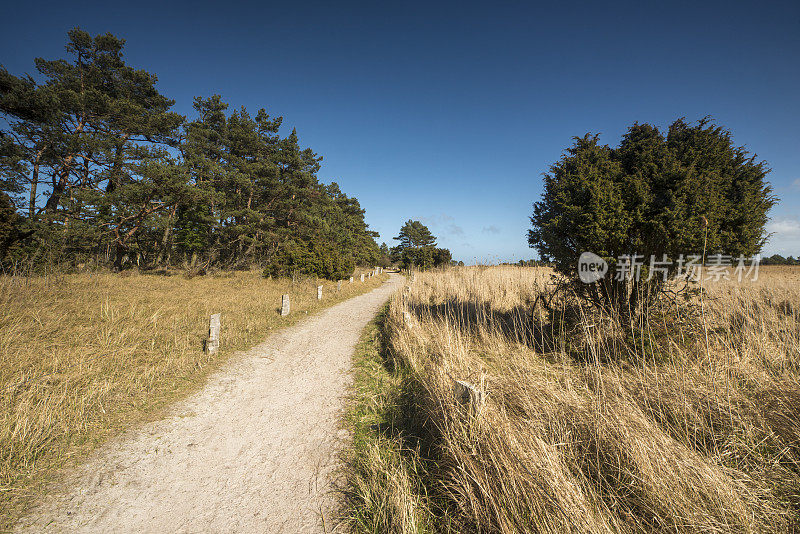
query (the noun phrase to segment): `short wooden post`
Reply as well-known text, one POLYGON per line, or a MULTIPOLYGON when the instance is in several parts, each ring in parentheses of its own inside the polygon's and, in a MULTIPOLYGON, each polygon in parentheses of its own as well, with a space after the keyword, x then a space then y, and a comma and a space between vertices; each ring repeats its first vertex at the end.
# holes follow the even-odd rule
POLYGON ((338 281, 337 282, 337 292, 340 292, 341 290, 342 281, 340 280, 338 281))
POLYGON ((351 283, 351 285, 354 281, 354 277, 350 277, 349 279, 349 283, 351 283))
POLYGON ((323 286, 321 285, 319 286, 317 286, 317 298, 318 300, 322 300, 322 294, 323 286))
POLYGON ((363 282, 364 282, 365 278, 365 275, 362 273, 360 276, 360 281, 363 282))
POLYGON ((208 354, 213 354, 218 351, 220 344, 220 313, 210 315, 209 333, 206 345, 206 350, 208 354))
POLYGON ((454 386, 454 394, 457 401, 464 405, 468 405, 474 415, 480 415, 484 405, 486 396, 483 388, 479 389, 465 381, 460 381, 456 380, 454 386))
POLYGON ((281 314, 281 316, 288 316, 290 312, 290 298, 288 294, 284 294, 282 297, 281 314))

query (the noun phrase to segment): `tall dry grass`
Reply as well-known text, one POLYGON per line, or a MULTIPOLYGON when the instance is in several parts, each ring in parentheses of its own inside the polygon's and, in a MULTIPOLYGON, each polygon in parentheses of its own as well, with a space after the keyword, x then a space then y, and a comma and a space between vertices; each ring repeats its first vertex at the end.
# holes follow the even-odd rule
POLYGON ((181 276, 124 275, 104 273, 37 277, 0 277, 0 513, 0 527, 6 527, 24 505, 39 493, 55 471, 81 457, 112 434, 137 421, 154 417, 168 402, 192 390, 231 353, 262 341, 271 329, 291 323, 313 311, 376 287, 383 277, 343 284, 339 293, 335 283, 324 282, 323 301, 316 301, 316 281, 269 280, 250 272, 239 272, 187 279, 181 276), (221 313, 221 352, 208 356, 202 350, 211 313, 221 313), (292 314, 284 318, 279 315, 281 294, 290 293, 292 314))
POLYGON ((419 274, 406 297, 399 295, 391 302, 386 321, 386 351, 383 358, 398 384, 389 409, 390 428, 376 430, 372 445, 394 461, 350 465, 350 507, 376 502, 404 503, 402 508, 380 512, 381 530, 395 532, 451 531, 456 532, 791 532, 800 530, 800 269, 762 269, 759 282, 707 284, 702 318, 694 302, 680 300, 626 330, 614 320, 565 297, 554 301, 552 313, 532 306, 537 296, 550 287, 550 271, 535 268, 478 267, 419 274), (478 417, 454 397, 454 380, 466 380, 486 391, 486 403, 478 417), (412 326, 405 325, 404 312, 411 312, 412 326), (416 522, 402 519, 410 517, 426 518, 416 522))

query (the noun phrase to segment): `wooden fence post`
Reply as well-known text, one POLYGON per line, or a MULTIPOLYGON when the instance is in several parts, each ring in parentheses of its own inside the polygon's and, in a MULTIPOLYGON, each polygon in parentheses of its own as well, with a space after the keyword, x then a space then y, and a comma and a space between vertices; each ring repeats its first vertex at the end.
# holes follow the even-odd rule
POLYGON ((486 396, 482 386, 480 389, 465 381, 460 381, 456 380, 454 386, 454 392, 456 400, 462 404, 468 405, 474 415, 480 415, 480 414, 485 403, 486 396))
POLYGON ((208 354, 213 354, 218 351, 220 344, 220 313, 210 315, 209 333, 206 345, 206 350, 208 354))
POLYGON ((319 286, 317 286, 317 298, 318 300, 322 300, 322 296, 323 286, 321 285, 319 286))
POLYGON ((360 281, 363 282, 364 282, 364 276, 363 272, 360 276, 360 281))
POLYGON ((282 296, 281 315, 282 316, 288 316, 290 312, 290 299, 289 294, 285 294, 282 296))
POLYGON ((337 283, 337 292, 340 292, 341 290, 342 281, 340 280, 338 280, 337 283))

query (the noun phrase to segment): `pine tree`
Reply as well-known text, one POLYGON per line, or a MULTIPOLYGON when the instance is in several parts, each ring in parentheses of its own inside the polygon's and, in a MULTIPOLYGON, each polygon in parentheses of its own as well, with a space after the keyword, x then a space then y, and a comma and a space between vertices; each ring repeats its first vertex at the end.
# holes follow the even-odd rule
POLYGON ((413 220, 408 220, 401 228, 398 236, 394 237, 393 239, 400 241, 399 247, 403 249, 411 247, 421 247, 436 246, 436 239, 432 234, 428 228, 419 221, 413 220))
POLYGON ((123 60, 124 41, 110 34, 93 37, 77 28, 69 32, 68 61, 36 59, 36 66, 44 81, 15 76, 0 68, 0 112, 10 128, 0 131, 0 192, 4 192, 2 210, 3 254, 16 242, 14 253, 43 261, 77 262, 88 256, 117 269, 138 265, 141 269, 187 263, 199 268, 239 268, 263 264, 266 273, 314 275, 331 278, 349 277, 355 265, 376 265, 381 254, 357 200, 342 193, 337 184, 322 185, 317 177, 322 157, 301 145, 296 130, 281 138, 282 117, 272 118, 262 108, 254 117, 244 108, 230 111, 220 95, 194 99, 194 117, 191 121, 169 110, 174 102, 156 91, 156 76, 129 66, 123 60), (28 217, 20 217, 15 208, 24 208, 28 217))

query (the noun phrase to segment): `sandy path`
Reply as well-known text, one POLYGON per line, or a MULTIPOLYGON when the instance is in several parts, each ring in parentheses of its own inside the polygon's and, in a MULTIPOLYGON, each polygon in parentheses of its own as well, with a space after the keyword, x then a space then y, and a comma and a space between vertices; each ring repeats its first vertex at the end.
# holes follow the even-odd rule
POLYGON ((170 417, 131 432, 101 448, 75 475, 65 491, 49 497, 35 512, 20 523, 20 530, 58 532, 243 532, 290 533, 331 531, 328 514, 332 499, 328 492, 331 471, 337 466, 336 453, 344 435, 336 430, 349 380, 350 358, 362 329, 403 280, 399 275, 391 275, 391 280, 372 292, 350 299, 271 336, 266 342, 236 357, 199 392, 177 405, 170 417))

